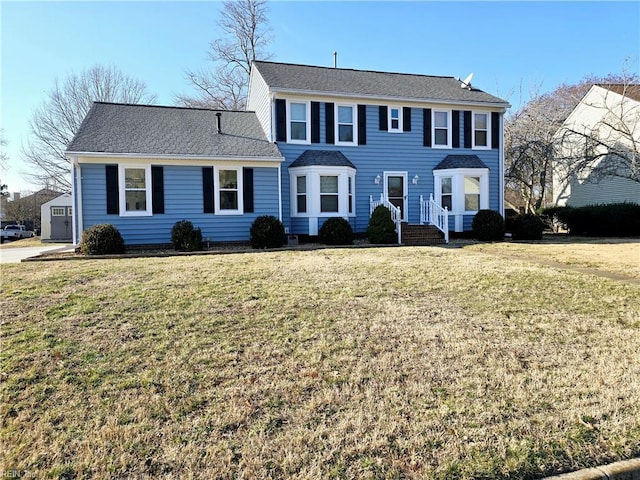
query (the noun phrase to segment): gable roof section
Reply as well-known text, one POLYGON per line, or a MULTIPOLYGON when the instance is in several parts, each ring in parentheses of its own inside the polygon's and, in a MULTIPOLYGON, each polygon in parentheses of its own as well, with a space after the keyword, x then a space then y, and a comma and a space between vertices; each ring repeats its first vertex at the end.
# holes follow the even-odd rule
POLYGON ((309 166, 324 166, 357 168, 348 159, 345 155, 338 151, 312 150, 306 150, 287 168, 293 168, 309 166))
POLYGON ((601 87, 634 100, 640 102, 640 84, 595 84, 601 87))
POLYGON ((386 99, 452 102, 457 103, 485 104, 508 108, 508 102, 476 88, 467 89, 461 87, 461 82, 453 77, 446 77, 334 68, 280 63, 261 61, 255 61, 254 65, 272 91, 297 92, 305 92, 386 99))
POLYGON ((481 168, 488 169, 487 165, 476 155, 447 155, 433 170, 439 170, 463 168, 467 169, 476 168, 481 168))
POLYGON ((267 140, 254 112, 221 111, 217 110, 145 105, 139 105, 95 102, 88 113, 75 136, 67 148, 67 153, 91 153, 175 156, 222 157, 266 157, 272 159, 281 157, 276 145, 267 140), (221 113, 221 134, 217 133, 217 112, 221 113))

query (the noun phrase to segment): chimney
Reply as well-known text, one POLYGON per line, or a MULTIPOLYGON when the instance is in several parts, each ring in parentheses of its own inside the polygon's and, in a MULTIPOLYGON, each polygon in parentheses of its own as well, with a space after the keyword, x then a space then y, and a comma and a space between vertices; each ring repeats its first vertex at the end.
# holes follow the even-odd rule
POLYGON ((216 114, 217 120, 217 133, 220 134, 222 133, 221 128, 221 112, 217 112, 216 114))
POLYGON ((334 63, 333 68, 337 68, 337 51, 334 51, 333 54, 334 63))

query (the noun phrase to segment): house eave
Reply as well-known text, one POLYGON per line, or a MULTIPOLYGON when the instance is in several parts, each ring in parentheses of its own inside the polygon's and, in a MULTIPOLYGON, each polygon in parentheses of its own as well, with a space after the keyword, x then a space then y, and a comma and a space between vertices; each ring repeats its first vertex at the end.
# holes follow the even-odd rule
POLYGON ((508 103, 502 102, 464 101, 460 100, 441 99, 422 97, 407 97, 385 96, 366 94, 351 94, 343 92, 323 91, 317 91, 301 89, 287 89, 270 87, 270 92, 276 95, 299 95, 306 96, 310 95, 318 97, 331 97, 348 99, 352 100, 357 99, 363 99, 372 104, 377 104, 381 101, 387 101, 391 103, 437 104, 444 105, 473 106, 480 106, 500 109, 505 111, 512 106, 508 103))
POLYGON ((183 154, 185 155, 171 154, 137 153, 92 152, 70 151, 66 151, 65 155, 69 157, 75 157, 77 162, 80 157, 87 158, 103 159, 106 158, 136 159, 155 159, 166 160, 221 161, 236 162, 240 161, 272 163, 277 162, 282 163, 285 159, 281 156, 259 156, 219 155, 215 156, 209 155, 203 155, 183 154))

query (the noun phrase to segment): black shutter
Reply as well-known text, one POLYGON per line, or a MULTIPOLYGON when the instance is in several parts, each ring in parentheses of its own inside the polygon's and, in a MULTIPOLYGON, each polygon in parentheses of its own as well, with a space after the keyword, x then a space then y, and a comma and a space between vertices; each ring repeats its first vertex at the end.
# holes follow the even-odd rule
POLYGON ((202 170, 203 203, 203 213, 214 213, 214 196, 213 173, 213 167, 203 167, 202 170))
POLYGON ((152 214, 164 214, 164 185, 163 166, 151 166, 152 188, 152 214))
POLYGON ((106 165, 105 169, 106 179, 106 214, 119 214, 119 200, 118 169, 118 165, 106 165))
POLYGON ((357 112, 358 118, 358 145, 366 145, 366 105, 358 105, 357 109, 358 113, 357 112))
POLYGON ((432 145, 431 132, 432 128, 431 117, 431 109, 423 109, 423 145, 426 147, 431 147, 432 145))
POLYGON ((311 143, 320 143, 320 102, 311 102, 311 143))
POLYGON ((491 138, 492 136, 491 145, 491 149, 499 149, 500 139, 499 135, 500 133, 500 114, 497 112, 491 112, 491 138))
POLYGON ((379 106, 379 130, 383 131, 387 131, 388 129, 388 111, 387 106, 379 106))
POLYGON ((334 103, 325 103, 325 124, 326 144, 335 144, 335 136, 334 113, 334 103))
POLYGON ((253 176, 254 172, 253 168, 248 168, 244 167, 243 170, 243 195, 244 213, 254 213, 254 187, 253 176))
POLYGON ((452 110, 452 148, 460 148, 460 111, 456 110, 452 110))
POLYGON ((411 130, 411 108, 409 107, 403 107, 403 131, 406 132, 410 132, 411 130))
POLYGON ((463 125, 464 135, 464 148, 472 148, 472 111, 464 111, 463 115, 464 127, 463 125))
POLYGON ((276 118, 276 141, 286 142, 286 101, 283 99, 277 99, 275 108, 276 118))

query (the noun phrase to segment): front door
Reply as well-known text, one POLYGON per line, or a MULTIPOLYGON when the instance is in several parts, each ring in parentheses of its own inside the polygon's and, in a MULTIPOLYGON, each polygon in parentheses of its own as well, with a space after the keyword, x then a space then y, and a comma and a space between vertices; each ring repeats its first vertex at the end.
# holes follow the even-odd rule
POLYGON ((406 221, 407 217, 407 172, 385 172, 384 182, 385 180, 385 191, 386 199, 395 206, 400 208, 402 221, 406 221))

